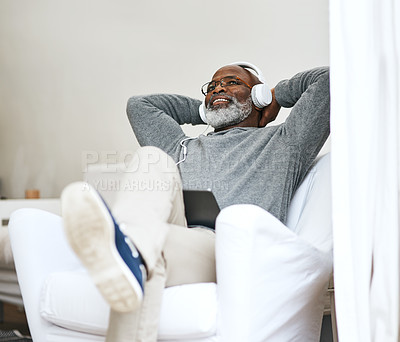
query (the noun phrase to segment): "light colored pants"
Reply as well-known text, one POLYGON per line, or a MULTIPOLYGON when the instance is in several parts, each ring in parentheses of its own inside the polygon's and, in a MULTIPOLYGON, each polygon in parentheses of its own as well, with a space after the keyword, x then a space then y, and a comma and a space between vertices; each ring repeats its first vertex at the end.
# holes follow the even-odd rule
POLYGON ((216 282, 215 259, 215 235, 213 231, 200 228, 187 228, 184 210, 181 179, 174 161, 165 153, 156 147, 143 147, 138 149, 132 161, 127 167, 117 199, 112 209, 113 214, 118 222, 126 224, 127 230, 123 232, 132 239, 145 261, 148 274, 148 279, 145 285, 145 293, 143 302, 139 310, 131 313, 120 313, 111 311, 106 342, 148 342, 157 340, 158 326, 163 291, 165 287, 183 284, 205 282, 216 282))

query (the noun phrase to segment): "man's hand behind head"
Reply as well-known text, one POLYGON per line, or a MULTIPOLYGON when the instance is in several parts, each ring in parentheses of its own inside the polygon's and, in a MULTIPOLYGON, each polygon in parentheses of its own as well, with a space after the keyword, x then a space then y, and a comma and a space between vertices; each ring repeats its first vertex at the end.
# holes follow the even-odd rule
POLYGON ((275 96, 275 88, 271 89, 272 95, 272 100, 271 104, 261 110, 260 120, 259 123, 259 127, 264 127, 269 123, 275 120, 279 112, 281 107, 278 103, 275 96))

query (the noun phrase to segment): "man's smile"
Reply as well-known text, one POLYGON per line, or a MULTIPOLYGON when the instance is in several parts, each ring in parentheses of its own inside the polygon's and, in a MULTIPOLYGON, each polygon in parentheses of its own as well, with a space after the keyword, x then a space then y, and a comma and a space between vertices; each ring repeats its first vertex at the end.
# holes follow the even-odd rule
POLYGON ((219 95, 212 97, 210 101, 210 106, 217 106, 229 104, 227 103, 231 102, 231 99, 229 97, 225 96, 224 96, 219 95))

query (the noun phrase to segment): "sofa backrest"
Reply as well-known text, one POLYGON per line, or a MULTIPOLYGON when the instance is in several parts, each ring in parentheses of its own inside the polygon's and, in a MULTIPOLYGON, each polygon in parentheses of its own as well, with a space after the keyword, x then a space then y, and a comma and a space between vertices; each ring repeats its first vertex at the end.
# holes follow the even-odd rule
POLYGON ((296 192, 291 202, 288 213, 288 218, 286 224, 290 229, 317 248, 326 251, 332 251, 332 222, 331 199, 331 183, 330 160, 330 154, 326 154, 316 160, 314 165, 296 192))

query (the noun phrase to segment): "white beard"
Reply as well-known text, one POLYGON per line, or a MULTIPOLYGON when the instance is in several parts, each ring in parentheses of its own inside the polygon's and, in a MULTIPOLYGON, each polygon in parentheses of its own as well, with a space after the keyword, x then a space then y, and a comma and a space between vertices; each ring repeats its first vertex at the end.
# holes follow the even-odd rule
POLYGON ((221 108, 213 109, 215 110, 210 109, 210 104, 206 109, 206 115, 207 121, 210 125, 216 129, 232 125, 239 123, 247 118, 251 114, 252 110, 252 101, 250 95, 244 103, 240 103, 236 98, 230 96, 224 95, 224 96, 228 97, 231 101, 228 106, 221 108))

